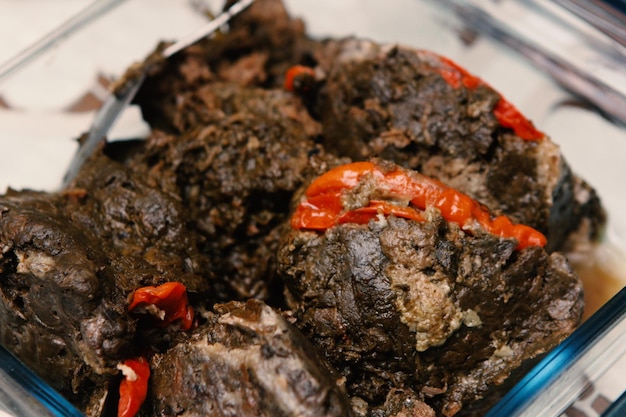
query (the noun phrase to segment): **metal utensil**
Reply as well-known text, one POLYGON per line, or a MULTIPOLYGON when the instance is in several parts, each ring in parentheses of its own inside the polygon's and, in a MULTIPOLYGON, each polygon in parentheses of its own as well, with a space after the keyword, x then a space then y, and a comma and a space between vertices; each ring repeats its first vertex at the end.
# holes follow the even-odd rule
POLYGON ((2 80, 47 50, 53 45, 96 18, 101 16, 126 0, 96 0, 35 42, 5 62, 0 65, 0 80, 2 80))
POLYGON ((626 3, 622 0, 553 0, 553 1, 586 21, 622 45, 626 47, 626 3))
MULTIPOLYGON (((145 72, 137 76, 127 80, 120 91, 111 94, 105 101, 95 116, 86 138, 77 151, 72 160, 62 182, 62 188, 67 188, 85 162, 105 138, 109 130, 136 94, 145 79, 145 72)), ((166 48, 162 52, 162 56, 165 60, 181 50, 208 36, 227 23, 230 19, 244 10, 252 4, 254 0, 239 0, 215 18, 194 32, 166 48)))

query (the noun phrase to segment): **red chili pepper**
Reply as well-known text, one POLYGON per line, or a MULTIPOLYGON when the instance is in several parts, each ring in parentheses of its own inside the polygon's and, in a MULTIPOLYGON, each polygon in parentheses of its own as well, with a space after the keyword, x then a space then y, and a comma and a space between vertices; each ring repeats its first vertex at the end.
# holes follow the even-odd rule
POLYGON ((136 415, 146 398, 148 389, 148 383, 150 375, 150 369, 148 361, 143 357, 125 360, 120 368, 124 374, 124 378, 120 384, 119 390, 118 417, 133 417, 136 415))
POLYGON ((315 73, 313 68, 301 65, 296 65, 289 68, 285 75, 284 87, 289 91, 294 92, 305 92, 309 90, 314 82, 315 78, 315 73))
POLYGON ((500 99, 492 111, 502 126, 513 129, 516 135, 523 139, 530 140, 541 140, 545 135, 541 131, 537 130, 531 122, 523 116, 519 110, 509 102, 503 98, 500 99))
MULTIPOLYGON (((536 129, 532 123, 514 106, 501 96, 493 110, 493 114, 502 126, 512 129, 516 135, 525 140, 539 140, 545 137, 544 133, 536 129)), ((444 65, 436 69, 447 83, 453 87, 458 88, 462 85, 469 89, 474 89, 482 85, 487 85, 484 81, 468 72, 468 71, 448 58, 442 57, 431 52, 423 51, 425 53, 437 59, 444 65)))
POLYGON ((450 222, 455 222, 465 228, 476 222, 488 232, 501 237, 518 239, 517 250, 529 246, 545 246, 546 242, 545 236, 529 226, 513 223, 505 216, 492 217, 488 210, 468 196, 438 181, 415 172, 398 168, 387 170, 370 162, 357 162, 334 168, 313 181, 305 193, 305 198, 296 208, 290 223, 294 229, 305 229, 323 231, 338 224, 347 223, 365 224, 379 215, 392 215, 417 221, 424 220, 419 210, 434 207, 439 209, 443 217, 450 222), (366 179, 373 182, 372 198, 366 206, 348 210, 344 209, 342 202, 343 193, 353 188, 366 179), (407 202, 411 205, 399 205, 407 202))
POLYGON ((484 83, 481 79, 468 72, 467 70, 448 58, 432 54, 438 58, 440 62, 445 66, 439 69, 442 76, 449 84, 455 88, 459 88, 462 83, 466 88, 471 89, 476 88, 484 83))
POLYGON ((194 313, 192 307, 188 305, 188 300, 186 288, 183 284, 176 282, 168 282, 158 286, 150 286, 139 288, 133 293, 132 300, 128 308, 131 312, 141 307, 147 308, 154 316, 156 325, 161 327, 165 327, 177 320, 181 319, 181 328, 188 331, 192 326, 194 318, 194 313), (149 309, 151 305, 157 308, 158 312, 151 312, 149 309))

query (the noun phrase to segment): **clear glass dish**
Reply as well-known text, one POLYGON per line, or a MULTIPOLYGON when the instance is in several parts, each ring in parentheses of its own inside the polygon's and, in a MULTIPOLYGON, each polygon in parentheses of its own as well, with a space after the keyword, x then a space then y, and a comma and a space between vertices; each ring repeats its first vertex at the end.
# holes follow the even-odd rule
MULTIPOLYGON (((619 397, 626 387, 624 349, 613 349, 612 358, 601 367, 586 356, 607 358, 607 345, 624 347, 624 295, 618 292, 626 283, 626 190, 621 183, 626 176, 626 129, 591 99, 558 76, 518 47, 521 37, 501 26, 497 32, 474 14, 462 14, 470 6, 480 9, 482 2, 398 0, 391 2, 372 0, 322 0, 315 2, 286 0, 292 15, 303 16, 311 36, 356 36, 432 50, 451 58, 494 86, 558 143, 573 169, 597 189, 609 214, 607 234, 593 264, 579 265, 593 291, 588 291, 589 315, 599 309, 568 342, 569 349, 556 350, 526 378, 535 378, 532 386, 528 380, 513 391, 528 399, 530 386, 535 393, 555 384, 554 375, 560 375, 561 390, 571 394, 574 409, 598 417, 619 397), (546 366, 558 359, 564 361, 545 378, 546 366), (578 365, 576 379, 566 372, 578 365), (605 304, 615 295, 611 305, 605 304)), ((7 187, 52 190, 57 188, 77 145, 75 139, 88 129, 95 111, 106 95, 106 87, 132 63, 142 59, 152 50, 158 41, 178 39, 206 21, 206 10, 218 11, 221 1, 161 0, 129 0, 118 2, 55 43, 48 45, 23 67, 0 80, 0 190, 7 187)), ((0 0, 0 65, 85 9, 83 0, 58 0, 53 4, 38 2, 39 8, 32 9, 33 0, 19 2, 0 0)), ((41 384, 51 396, 41 396, 30 388, 41 383, 36 379, 20 379, 20 363, 0 361, 2 369, 14 370, 0 375, 0 381, 15 387, 2 389, 1 401, 28 394, 44 406, 32 415, 41 415, 43 408, 55 415, 77 415, 61 407, 68 405, 41 384)), ((136 109, 130 108, 116 124, 110 137, 120 139, 140 137, 148 132, 136 109)), ((529 4, 539 2, 504 0, 496 4, 515 10, 519 19, 532 29, 538 18, 550 20, 544 9, 529 4)), ((562 52, 575 56, 585 47, 576 36, 561 35, 562 47, 572 47, 562 52)), ((584 38, 602 36, 583 24, 570 22, 567 29, 584 38)), ((0 406, 0 414, 26 415, 19 409, 0 406)), ((613 80, 607 72, 597 73, 601 81, 613 80)), ((545 39, 540 45, 555 47, 553 40, 545 39)), ((502 16, 497 9, 490 9, 496 18, 502 16)), ((510 398, 498 406, 516 403, 510 398)), ((500 24, 512 21, 509 15, 500 24)))

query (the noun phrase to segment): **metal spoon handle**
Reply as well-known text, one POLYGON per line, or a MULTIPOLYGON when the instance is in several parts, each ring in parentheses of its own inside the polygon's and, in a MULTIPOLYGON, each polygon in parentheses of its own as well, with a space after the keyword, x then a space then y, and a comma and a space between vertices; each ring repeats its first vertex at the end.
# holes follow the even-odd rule
MULTIPOLYGON (((76 176, 83 165, 105 138, 109 130, 136 94, 145 78, 145 74, 128 80, 124 86, 123 92, 109 95, 95 116, 86 138, 71 161, 62 182, 62 188, 66 188, 76 176)), ((194 32, 166 48, 162 53, 163 57, 167 59, 181 50, 208 36, 213 33, 235 16, 252 4, 255 0, 239 0, 215 18, 194 32)))

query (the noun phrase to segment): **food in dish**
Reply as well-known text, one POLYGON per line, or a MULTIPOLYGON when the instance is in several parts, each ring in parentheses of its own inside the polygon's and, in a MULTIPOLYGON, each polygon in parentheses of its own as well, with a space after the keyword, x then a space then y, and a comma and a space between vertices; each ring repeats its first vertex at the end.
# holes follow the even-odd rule
POLYGON ((480 201, 497 214, 505 214, 516 221, 536 228, 548 236, 548 250, 575 251, 598 237, 604 223, 604 213, 594 190, 572 172, 556 144, 528 120, 509 102, 486 83, 448 59, 429 51, 417 50, 395 45, 378 45, 368 41, 351 39, 327 43, 317 52, 325 77, 319 89, 304 94, 312 104, 322 123, 325 149, 360 160, 373 156, 382 157, 440 180, 480 201))
MULTIPOLYGON (((302 20, 291 18, 278 0, 260 0, 231 22, 228 33, 186 49, 166 62, 150 57, 146 62, 147 77, 135 100, 152 130, 146 141, 107 144, 97 151, 68 188, 54 193, 9 190, 0 200, 2 342, 89 416, 116 414, 124 415, 198 415, 209 384, 241 383, 253 391, 252 398, 266 398, 259 393, 277 385, 252 384, 249 373, 232 373, 232 364, 201 375, 184 368, 180 358, 188 353, 199 370, 222 347, 232 353, 250 350, 267 354, 252 361, 257 370, 271 364, 302 375, 307 386, 319 384, 305 410, 312 415, 399 416, 410 412, 428 416, 476 415, 494 402, 532 360, 567 336, 579 322, 582 306, 580 282, 559 250, 570 251, 595 243, 605 217, 594 190, 572 174, 554 144, 485 83, 433 53, 355 40, 316 40, 307 38, 302 20), (322 228, 296 224, 292 219, 312 186, 329 174, 361 166, 355 187, 341 187, 330 202, 351 220, 322 228), (427 200, 425 205, 408 204, 417 196, 385 191, 369 179, 393 173, 441 187, 450 200, 427 200), (424 314, 443 319, 425 326, 409 306, 423 303, 424 314), (473 217, 445 217, 445 210, 454 212, 466 201, 473 217), (268 317, 283 337, 274 341, 266 328, 256 327, 268 317), (187 394, 169 395, 167 380, 174 380, 187 394), (476 356, 468 352, 468 345, 480 347, 476 356)), ((256 405, 251 415, 277 411, 270 405, 256 405)), ((283 409, 284 415, 299 415, 297 404, 283 409)), ((227 403, 215 407, 228 416, 227 403)), ((279 371, 275 381, 288 384, 279 371)))
POLYGON ((246 302, 233 302, 217 305, 214 313, 206 313, 206 322, 170 349, 151 357, 151 388, 160 395, 152 395, 146 407, 152 408, 153 415, 175 415, 183 409, 186 415, 287 416, 350 416, 351 408, 343 386, 337 383, 339 377, 326 361, 315 351, 307 340, 289 323, 288 319, 259 300, 250 299, 246 302))
POLYGON ((210 275, 229 278, 215 281, 213 289, 219 299, 242 299, 252 297, 263 299, 277 295, 270 290, 275 286, 275 254, 279 237, 279 228, 287 219, 291 195, 309 178, 318 175, 339 162, 339 158, 325 152, 315 139, 320 133, 319 125, 309 114, 299 98, 282 89, 265 89, 253 86, 247 87, 230 82, 191 80, 188 85, 178 86, 175 75, 166 73, 146 81, 146 95, 159 90, 158 97, 139 95, 138 99, 152 107, 159 104, 160 113, 148 116, 156 118, 154 130, 140 151, 132 154, 123 162, 153 185, 181 199, 190 218, 199 250, 208 256, 210 275), (175 88, 163 91, 165 85, 175 88), (168 109, 175 102, 178 108, 168 109))
POLYGON ((136 339, 145 338, 137 321, 139 317, 129 313, 129 295, 139 288, 174 281, 184 284, 189 291, 200 297, 209 297, 210 285, 202 274, 207 260, 196 250, 187 225, 183 206, 171 196, 151 187, 104 158, 94 160, 83 172, 82 181, 89 181, 89 189, 73 188, 59 193, 19 192, 9 191, 0 201, 0 229, 2 292, 2 343, 38 374, 89 415, 96 415, 102 399, 107 395, 109 383, 119 375, 118 363, 137 354, 136 339))
POLYGON ((296 324, 347 378, 348 391, 375 404, 395 386, 411 387, 427 398, 426 402, 444 415, 454 415, 462 409, 465 414, 482 415, 506 386, 500 385, 527 361, 537 357, 557 344, 576 328, 582 313, 582 285, 563 254, 544 252, 544 236, 530 227, 512 223, 505 217, 495 217, 468 197, 416 172, 402 169, 393 164, 361 162, 335 168, 312 182, 295 211, 289 232, 279 251, 279 269, 285 278, 289 303, 297 319, 296 324))

